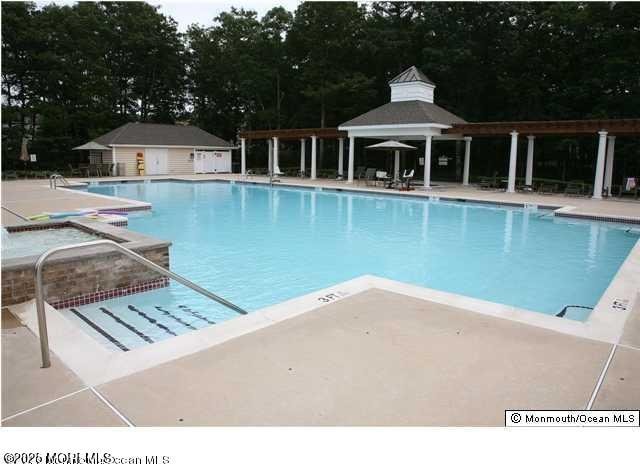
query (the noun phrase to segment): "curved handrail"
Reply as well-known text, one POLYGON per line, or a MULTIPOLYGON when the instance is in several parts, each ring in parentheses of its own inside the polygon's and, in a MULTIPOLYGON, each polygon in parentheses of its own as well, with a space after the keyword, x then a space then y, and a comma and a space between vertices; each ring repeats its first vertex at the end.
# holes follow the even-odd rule
POLYGON ((183 277, 174 273, 119 244, 111 240, 103 239, 76 244, 61 246, 53 248, 41 254, 36 262, 35 267, 36 307, 42 359, 42 367, 46 368, 50 367, 50 357, 46 316, 44 306, 43 275, 42 271, 43 265, 47 259, 56 254, 63 251, 98 246, 108 246, 125 255, 137 262, 165 276, 170 278, 215 301, 243 315, 248 314, 245 310, 183 277))
POLYGON ((49 185, 51 189, 57 189, 57 180, 61 180, 63 185, 68 186, 69 186, 69 184, 65 177, 59 174, 55 173, 50 176, 49 181, 49 185))

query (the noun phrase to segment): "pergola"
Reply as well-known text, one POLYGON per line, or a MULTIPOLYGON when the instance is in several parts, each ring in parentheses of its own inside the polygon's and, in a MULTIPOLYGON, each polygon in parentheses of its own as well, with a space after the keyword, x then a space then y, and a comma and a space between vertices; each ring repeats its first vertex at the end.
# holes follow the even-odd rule
POLYGON ((269 144, 269 169, 278 168, 278 139, 301 139, 300 170, 305 170, 305 138, 312 138, 311 179, 316 179, 316 143, 318 138, 339 140, 338 173, 341 178, 343 173, 344 138, 349 138, 347 183, 352 183, 354 179, 355 138, 364 138, 415 141, 425 141, 424 162, 424 189, 431 189, 431 149, 433 141, 465 140, 465 150, 462 185, 468 185, 471 156, 471 142, 473 137, 510 136, 509 166, 506 192, 515 193, 518 141, 519 134, 526 135, 528 140, 525 184, 531 186, 533 178, 534 140, 536 136, 564 135, 569 136, 594 134, 599 136, 593 198, 600 199, 604 190, 611 192, 615 143, 616 136, 640 136, 640 119, 490 122, 470 123, 434 103, 435 84, 413 65, 390 81, 391 97, 390 102, 342 124, 337 128, 299 129, 285 129, 241 132, 241 173, 246 174, 246 140, 267 139, 269 144))
POLYGON ((311 166, 310 179, 317 179, 317 139, 338 139, 338 175, 343 177, 343 167, 344 147, 343 143, 347 133, 334 128, 308 128, 306 129, 279 129, 267 130, 245 131, 240 132, 239 136, 241 144, 241 174, 246 175, 246 147, 247 141, 256 140, 267 140, 268 146, 268 168, 269 172, 279 172, 279 144, 280 140, 300 140, 301 145, 300 162, 300 171, 305 173, 306 152, 306 139, 311 139, 311 166))
MULTIPOLYGON (((464 135, 469 141, 471 137, 510 136, 511 140, 509 162, 507 192, 514 192, 516 175, 518 138, 519 134, 526 134, 528 140, 525 179, 525 184, 531 186, 533 177, 534 143, 536 136, 561 135, 569 136, 595 134, 599 136, 593 194, 593 198, 601 199, 603 190, 611 193, 616 136, 630 135, 635 136, 640 135, 640 119, 609 119, 605 120, 570 120, 546 121, 492 122, 457 124, 443 131, 447 134, 464 135)), ((470 161, 470 151, 466 149, 464 162, 465 170, 465 176, 464 185, 468 184, 468 169, 470 161)))

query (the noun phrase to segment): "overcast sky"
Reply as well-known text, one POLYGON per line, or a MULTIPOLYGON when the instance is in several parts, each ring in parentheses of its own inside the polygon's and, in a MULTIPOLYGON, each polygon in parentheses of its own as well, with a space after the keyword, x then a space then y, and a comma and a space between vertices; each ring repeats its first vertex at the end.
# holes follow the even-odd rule
MULTIPOLYGON (((154 0, 146 2, 156 6, 160 6, 160 11, 164 14, 171 17, 177 21, 180 32, 185 32, 189 25, 195 23, 206 25, 210 25, 215 17, 224 11, 229 11, 232 6, 257 11, 261 18, 267 11, 276 6, 282 6, 292 12, 300 2, 299 0, 200 0, 170 1, 154 0)), ((42 6, 50 3, 65 4, 72 4, 77 2, 70 0, 37 0, 35 4, 42 6)))
POLYGON ((229 11, 232 6, 257 11, 260 17, 273 7, 278 6, 282 6, 291 11, 295 10, 299 2, 298 0, 211 0, 194 1, 196 0, 178 1, 156 1, 147 2, 155 6, 160 6, 160 11, 164 14, 173 17, 178 23, 180 32, 184 32, 189 25, 195 23, 207 25, 211 24, 213 18, 223 11, 229 11))

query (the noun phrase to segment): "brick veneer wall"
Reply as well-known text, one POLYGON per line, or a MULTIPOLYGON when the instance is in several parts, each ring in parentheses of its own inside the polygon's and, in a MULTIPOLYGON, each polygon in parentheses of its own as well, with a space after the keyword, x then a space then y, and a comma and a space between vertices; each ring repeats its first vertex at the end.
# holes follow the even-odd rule
MULTIPOLYGON (((161 276, 154 271, 118 253, 110 253, 83 257, 60 261, 53 260, 44 267, 43 277, 45 300, 53 305, 59 301, 110 290, 143 285, 151 281, 155 281, 161 276)), ((32 265, 24 268, 2 271, 2 305, 12 305, 27 301, 35 297, 35 273, 32 265)), ((168 245, 136 252, 157 264, 169 269, 169 252, 168 245)))

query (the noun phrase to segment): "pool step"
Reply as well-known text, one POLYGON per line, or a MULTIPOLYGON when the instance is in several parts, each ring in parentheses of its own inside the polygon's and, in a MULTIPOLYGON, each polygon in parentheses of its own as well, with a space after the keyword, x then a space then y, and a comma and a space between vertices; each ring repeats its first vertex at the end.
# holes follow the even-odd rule
POLYGON ((143 303, 127 301, 127 297, 63 310, 69 319, 73 319, 90 335, 104 345, 115 350, 127 351, 215 324, 216 320, 202 308, 198 308, 188 304, 162 303, 147 301, 143 303))

